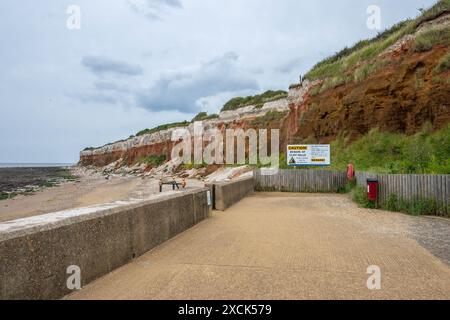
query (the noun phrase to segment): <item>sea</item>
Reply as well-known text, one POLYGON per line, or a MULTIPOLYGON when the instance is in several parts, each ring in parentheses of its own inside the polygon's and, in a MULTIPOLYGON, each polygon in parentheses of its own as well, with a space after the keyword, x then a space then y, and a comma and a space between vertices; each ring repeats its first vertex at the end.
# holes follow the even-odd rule
POLYGON ((59 167, 64 167, 76 165, 73 163, 0 163, 0 168, 38 168, 59 167))

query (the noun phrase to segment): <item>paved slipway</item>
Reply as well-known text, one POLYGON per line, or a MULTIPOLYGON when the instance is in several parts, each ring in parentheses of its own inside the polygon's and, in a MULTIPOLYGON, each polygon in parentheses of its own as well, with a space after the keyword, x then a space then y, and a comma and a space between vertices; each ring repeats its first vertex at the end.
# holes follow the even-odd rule
POLYGON ((445 219, 422 217, 413 217, 397 213, 357 208, 345 195, 282 194, 278 193, 254 193, 224 212, 215 212, 212 217, 155 249, 65 298, 68 299, 450 299, 450 221, 445 219), (381 290, 371 290, 367 289, 367 268, 372 265, 380 266, 381 272, 381 290))

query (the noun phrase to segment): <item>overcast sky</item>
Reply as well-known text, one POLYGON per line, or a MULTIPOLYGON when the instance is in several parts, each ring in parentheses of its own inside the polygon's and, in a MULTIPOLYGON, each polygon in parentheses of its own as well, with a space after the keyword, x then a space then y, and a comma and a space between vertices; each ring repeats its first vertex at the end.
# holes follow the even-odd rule
POLYGON ((362 39, 376 35, 377 31, 368 29, 365 22, 369 16, 366 11, 369 5, 378 5, 381 9, 381 27, 384 29, 408 17, 416 17, 419 9, 434 4, 434 0, 341 0, 70 0, 1 0, 0 6, 0 162, 77 162, 80 149, 89 146, 97 146, 126 137, 138 131, 164 123, 191 119, 199 111, 217 112, 229 98, 239 95, 247 95, 271 89, 286 89, 317 62, 333 53, 362 39), (81 29, 67 29, 68 5, 77 5, 81 10, 81 29))

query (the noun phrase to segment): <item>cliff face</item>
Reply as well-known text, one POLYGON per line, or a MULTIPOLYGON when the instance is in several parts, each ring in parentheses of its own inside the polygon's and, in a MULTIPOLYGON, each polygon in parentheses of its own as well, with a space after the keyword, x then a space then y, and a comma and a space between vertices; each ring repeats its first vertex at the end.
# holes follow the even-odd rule
MULTIPOLYGON (((328 86, 330 78, 307 81, 291 86, 287 97, 257 106, 248 106, 232 111, 221 112, 218 118, 204 121, 205 129, 216 128, 223 131, 227 129, 248 128, 280 129, 280 152, 284 151, 288 143, 329 143, 341 135, 346 135, 352 141, 365 134, 373 128, 378 128, 382 131, 386 131, 412 134, 420 130, 425 123, 431 123, 434 129, 440 129, 450 122, 450 72, 448 67, 437 71, 439 63, 449 55, 448 38, 446 43, 438 43, 423 51, 413 49, 418 34, 437 26, 450 29, 450 15, 446 13, 419 26, 414 34, 408 34, 391 45, 371 60, 358 63, 347 69, 341 78, 346 80, 328 86), (361 70, 371 70, 363 74, 361 70)), ((176 142, 171 141, 172 134, 178 127, 132 138, 96 149, 82 151, 80 155, 80 163, 84 165, 105 166, 114 162, 116 166, 132 166, 147 155, 163 155, 170 161, 172 149, 176 142)), ((193 133, 193 123, 187 127, 193 133)))
MULTIPOLYGON (((182 129, 188 129, 192 136, 194 130, 193 123, 186 127, 176 127, 150 134, 147 134, 111 144, 91 150, 85 150, 80 153, 80 165, 105 166, 117 161, 117 166, 132 166, 141 159, 150 155, 164 155, 167 160, 171 160, 172 147, 178 142, 172 141, 172 135, 175 130, 182 129)), ((204 130, 215 128, 225 132, 226 129, 234 129, 263 128, 272 127, 281 128, 280 122, 289 111, 288 100, 284 98, 278 100, 265 103, 262 107, 252 106, 248 106, 232 111, 225 111, 220 113, 219 118, 203 121, 204 130), (279 116, 276 120, 272 117, 268 120, 261 123, 257 122, 256 119, 265 119, 266 115, 271 112, 275 113, 279 116)))
POLYGON ((148 144, 137 145, 133 146, 130 143, 130 146, 114 150, 113 148, 110 150, 96 153, 82 152, 80 155, 80 164, 87 166, 89 165, 98 166, 106 166, 115 161, 122 160, 117 166, 131 166, 141 159, 149 155, 163 155, 170 160, 172 150, 174 143, 170 140, 165 140, 148 144))
POLYGON ((403 54, 392 54, 389 58, 389 64, 360 83, 351 82, 323 92, 313 96, 309 93, 300 101, 293 101, 290 105, 289 125, 290 131, 287 138, 290 142, 312 139, 318 142, 330 142, 342 133, 349 134, 351 141, 365 134, 372 128, 378 127, 381 131, 399 132, 410 134, 417 133, 426 122, 432 123, 434 129, 439 129, 450 121, 450 92, 449 71, 436 76, 435 70, 437 62, 448 53, 448 47, 438 46, 425 53, 415 53, 405 48, 403 54))

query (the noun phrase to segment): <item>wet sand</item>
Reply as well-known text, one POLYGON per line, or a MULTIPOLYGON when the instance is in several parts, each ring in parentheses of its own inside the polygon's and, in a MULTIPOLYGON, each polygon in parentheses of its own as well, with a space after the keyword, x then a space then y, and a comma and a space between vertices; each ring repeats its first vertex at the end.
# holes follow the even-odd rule
POLYGON ((20 188, 25 188, 29 186, 37 186, 35 187, 46 185, 51 181, 72 179, 70 169, 66 167, 15 167, 11 168, 0 168, 0 194, 12 192, 20 188))
MULTIPOLYGON (((108 181, 102 176, 86 176, 80 177, 75 181, 65 182, 58 186, 42 190, 28 196, 20 195, 14 198, 0 201, 0 222, 2 222, 69 209, 89 206, 122 200, 137 199, 144 199, 149 196, 159 192, 159 180, 154 178, 149 178, 113 176, 108 181)), ((188 187, 199 187, 203 186, 203 182, 196 180, 188 180, 188 187)))

